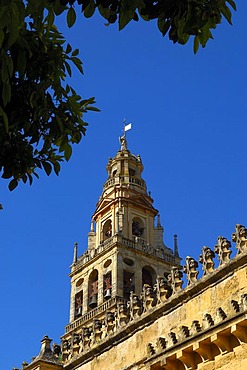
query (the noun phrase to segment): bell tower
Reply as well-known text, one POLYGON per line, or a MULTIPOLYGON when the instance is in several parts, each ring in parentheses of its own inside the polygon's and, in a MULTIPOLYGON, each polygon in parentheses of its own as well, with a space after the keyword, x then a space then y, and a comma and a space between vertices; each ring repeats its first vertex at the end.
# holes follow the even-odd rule
POLYGON ((70 275, 71 281, 70 323, 66 328, 67 333, 76 328, 84 327, 96 318, 100 319, 109 311, 115 312, 118 304, 126 303, 129 299, 130 293, 141 294, 143 284, 154 285, 158 276, 167 277, 173 265, 180 266, 180 260, 177 247, 177 239, 175 239, 175 250, 166 247, 163 241, 163 230, 158 212, 153 205, 153 200, 147 191, 146 184, 142 177, 143 167, 141 157, 133 155, 128 149, 125 133, 120 139, 121 146, 115 157, 108 160, 107 169, 108 177, 103 187, 103 191, 91 220, 91 227, 88 237, 88 247, 85 253, 78 257, 76 243, 74 249, 74 257, 70 275))

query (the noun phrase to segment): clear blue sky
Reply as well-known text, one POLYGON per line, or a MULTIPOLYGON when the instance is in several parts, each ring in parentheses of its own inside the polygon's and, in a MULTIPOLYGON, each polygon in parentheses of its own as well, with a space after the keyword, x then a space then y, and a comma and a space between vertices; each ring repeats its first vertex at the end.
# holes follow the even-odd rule
POLYGON ((95 96, 101 112, 88 114, 84 117, 89 123, 86 136, 79 145, 75 147, 70 162, 64 164, 59 177, 42 175, 32 186, 21 185, 11 193, 7 190, 7 180, 1 180, 0 191, 0 201, 5 208, 0 213, 1 247, 1 265, 0 270, 2 303, 0 307, 1 327, 1 345, 0 370, 7 370, 20 366, 23 360, 30 362, 32 357, 38 354, 42 337, 47 334, 58 343, 68 321, 70 285, 68 274, 73 254, 73 242, 78 241, 80 254, 85 250, 90 221, 107 175, 105 168, 108 158, 115 155, 119 147, 118 138, 121 133, 123 117, 133 124, 133 128, 128 134, 129 149, 135 154, 141 154, 145 169, 143 176, 159 210, 165 231, 165 243, 172 248, 173 234, 177 232, 180 253, 183 258, 188 255, 198 258, 204 244, 213 248, 220 234, 230 239, 236 223, 247 225, 246 209, 247 117, 246 108, 247 62, 246 25, 247 3, 238 1, 238 12, 233 15, 233 28, 225 22, 214 32, 214 39, 194 57, 191 42, 186 46, 174 45, 160 35, 154 23, 133 23, 119 33, 116 26, 105 27, 103 19, 96 17, 88 20, 81 18, 71 30, 62 27, 72 46, 80 48, 80 56, 84 63, 84 77, 75 72, 71 84, 84 97, 95 96))

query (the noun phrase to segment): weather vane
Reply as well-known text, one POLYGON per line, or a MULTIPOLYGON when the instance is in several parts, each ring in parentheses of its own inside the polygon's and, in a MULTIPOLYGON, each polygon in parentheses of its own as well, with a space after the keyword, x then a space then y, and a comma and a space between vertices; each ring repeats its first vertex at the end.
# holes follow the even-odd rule
POLYGON ((126 124, 126 120, 124 117, 123 123, 124 127, 123 128, 123 134, 120 138, 121 151, 123 150, 127 150, 127 146, 126 133, 128 131, 132 128, 132 123, 130 123, 126 124))

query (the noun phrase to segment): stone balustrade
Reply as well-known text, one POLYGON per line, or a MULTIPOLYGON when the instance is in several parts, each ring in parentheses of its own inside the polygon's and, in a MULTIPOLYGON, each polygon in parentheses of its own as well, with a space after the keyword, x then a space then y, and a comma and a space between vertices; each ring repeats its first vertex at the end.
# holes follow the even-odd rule
POLYGON ((103 189, 105 190, 111 186, 117 185, 119 184, 128 183, 132 184, 137 185, 145 190, 146 187, 145 182, 145 181, 140 178, 135 177, 131 176, 117 176, 119 177, 114 177, 107 180, 105 184, 103 189))
POLYGON ((137 237, 133 240, 124 237, 120 234, 115 234, 115 235, 107 239, 103 242, 96 248, 90 251, 88 250, 78 258, 78 260, 73 266, 74 271, 80 268, 85 264, 102 254, 108 249, 112 247, 117 244, 130 248, 134 249, 139 250, 149 255, 153 255, 169 263, 174 264, 176 263, 176 257, 171 253, 167 253, 162 250, 151 245, 147 243, 144 239, 137 237))

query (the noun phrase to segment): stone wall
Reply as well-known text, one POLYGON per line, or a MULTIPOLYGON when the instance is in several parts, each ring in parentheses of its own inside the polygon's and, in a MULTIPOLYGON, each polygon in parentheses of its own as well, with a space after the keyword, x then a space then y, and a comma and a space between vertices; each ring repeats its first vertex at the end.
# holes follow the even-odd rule
POLYGON ((154 291, 149 287, 144 288, 141 298, 132 294, 127 307, 119 306, 117 312, 108 314, 110 322, 105 321, 88 329, 88 339, 86 345, 82 334, 77 334, 77 342, 75 347, 73 333, 64 338, 63 346, 64 366, 66 370, 74 369, 81 370, 121 370, 164 369, 168 370, 193 369, 213 370, 211 369, 235 370, 247 368, 247 358, 246 354, 247 344, 247 256, 246 229, 237 224, 233 239, 236 243, 238 254, 230 261, 230 245, 227 239, 220 237, 214 251, 205 246, 199 259, 203 267, 204 276, 198 280, 197 263, 193 258, 187 257, 184 269, 187 280, 187 286, 182 290, 182 272, 177 268, 173 268, 167 282, 157 281, 154 291), (219 257, 219 266, 214 270, 214 259, 216 252, 219 257))

